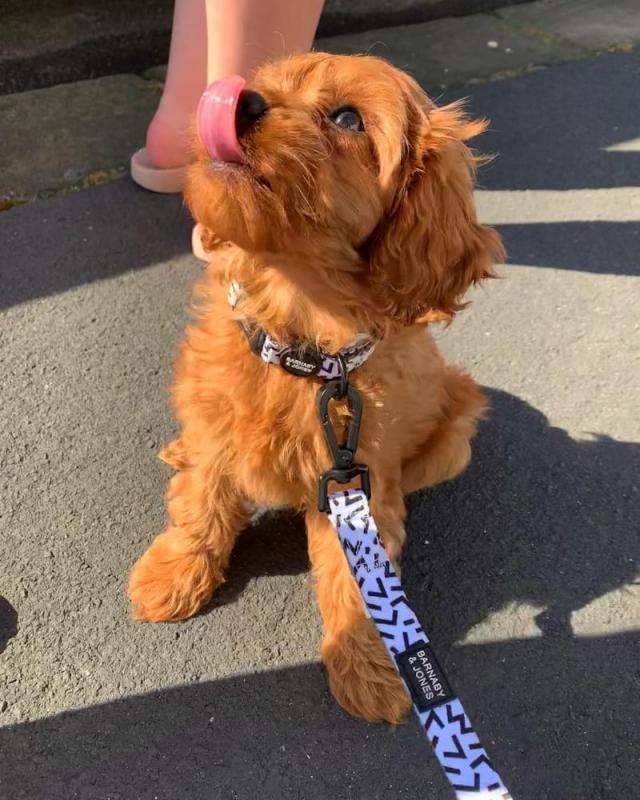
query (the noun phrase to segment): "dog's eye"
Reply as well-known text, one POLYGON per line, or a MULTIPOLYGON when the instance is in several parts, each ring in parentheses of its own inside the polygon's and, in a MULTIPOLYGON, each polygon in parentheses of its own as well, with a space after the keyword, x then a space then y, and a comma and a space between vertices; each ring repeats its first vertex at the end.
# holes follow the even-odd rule
POLYGON ((341 107, 332 113, 330 117, 337 126, 343 129, 358 132, 364 131, 364 123, 358 111, 352 107, 341 107))

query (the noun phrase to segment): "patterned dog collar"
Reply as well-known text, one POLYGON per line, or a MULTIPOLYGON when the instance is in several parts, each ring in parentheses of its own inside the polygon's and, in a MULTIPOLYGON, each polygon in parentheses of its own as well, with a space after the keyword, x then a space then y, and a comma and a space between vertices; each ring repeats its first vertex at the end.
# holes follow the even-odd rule
MULTIPOLYGON (((317 377, 327 380, 345 378, 355 369, 362 365, 369 357, 375 348, 377 341, 365 335, 360 335, 349 345, 333 354, 305 343, 281 344, 268 334, 260 326, 249 320, 241 319, 237 322, 246 337, 252 352, 258 355, 267 363, 278 365, 290 374, 300 377, 317 377)), ((235 308, 242 294, 242 286, 234 280, 229 287, 228 300, 231 307, 235 308)))

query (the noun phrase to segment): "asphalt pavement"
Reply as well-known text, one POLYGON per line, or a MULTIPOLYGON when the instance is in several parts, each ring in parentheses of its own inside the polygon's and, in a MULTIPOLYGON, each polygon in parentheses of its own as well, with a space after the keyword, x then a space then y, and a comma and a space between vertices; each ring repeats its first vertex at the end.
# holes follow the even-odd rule
MULTIPOLYGON (((0 799, 7 800, 240 800, 291 798, 305 800, 446 800, 450 791, 413 720, 395 730, 350 719, 332 700, 317 656, 320 633, 300 520, 283 512, 260 518, 238 543, 227 582, 205 613, 178 624, 140 625, 127 618, 126 571, 164 523, 163 496, 169 471, 155 455, 176 429, 166 403, 172 356, 187 317, 188 292, 200 268, 189 251, 190 224, 179 198, 149 195, 125 179, 0 213, 0 349, 3 379, 0 396, 0 799)), ((493 411, 480 428, 470 469, 457 481, 411 498, 403 582, 487 747, 516 800, 593 800, 636 797, 640 780, 640 506, 640 430, 637 411, 640 382, 640 170, 639 51, 566 64, 465 90, 474 113, 490 117, 493 127, 479 144, 498 158, 481 172, 483 216, 499 224, 511 256, 503 278, 475 292, 471 307, 437 337, 449 358, 467 366, 487 388, 493 411)))

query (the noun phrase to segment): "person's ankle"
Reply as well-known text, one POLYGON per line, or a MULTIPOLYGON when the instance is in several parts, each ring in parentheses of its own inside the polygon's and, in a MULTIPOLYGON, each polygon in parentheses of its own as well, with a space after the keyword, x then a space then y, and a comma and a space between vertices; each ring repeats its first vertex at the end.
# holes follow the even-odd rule
POLYGON ((169 169, 186 165, 189 160, 189 120, 175 121, 160 109, 155 114, 147 130, 146 145, 149 160, 157 167, 161 169, 169 169))

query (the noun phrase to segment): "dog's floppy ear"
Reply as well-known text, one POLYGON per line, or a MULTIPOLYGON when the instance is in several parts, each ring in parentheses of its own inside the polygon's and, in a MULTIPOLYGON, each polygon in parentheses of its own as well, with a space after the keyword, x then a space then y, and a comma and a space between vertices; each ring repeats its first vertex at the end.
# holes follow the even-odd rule
POLYGON ((409 112, 406 150, 399 172, 398 186, 386 215, 367 243, 365 252, 376 297, 385 314, 408 325, 422 317, 435 319, 450 318, 462 307, 462 297, 471 284, 494 275, 493 264, 504 256, 500 236, 493 230, 478 224, 473 197, 474 176, 477 160, 463 142, 486 130, 486 121, 469 121, 460 102, 441 107, 430 106, 427 98, 412 80, 405 87, 409 112))

